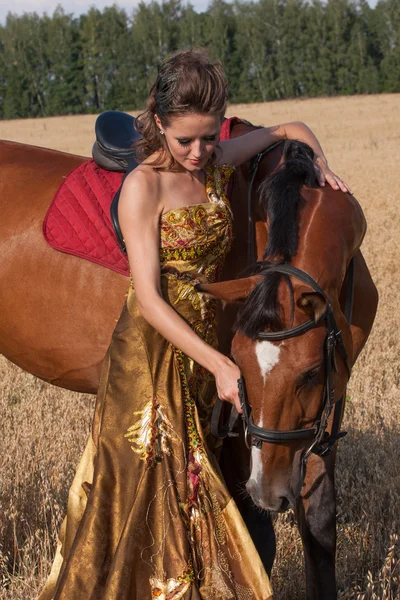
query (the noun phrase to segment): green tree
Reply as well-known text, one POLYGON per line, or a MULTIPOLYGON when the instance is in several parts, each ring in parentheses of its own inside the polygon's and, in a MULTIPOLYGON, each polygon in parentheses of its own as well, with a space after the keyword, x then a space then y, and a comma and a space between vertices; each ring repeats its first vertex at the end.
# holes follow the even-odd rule
POLYGON ((18 118, 32 116, 46 116, 46 100, 44 88, 48 70, 45 49, 46 42, 41 20, 36 13, 19 17, 8 15, 6 25, 2 30, 1 72, 3 73, 5 91, 3 105, 4 118, 18 118))
POLYGON ((58 5, 52 17, 44 16, 42 20, 42 27, 44 38, 46 42, 45 50, 47 66, 47 72, 43 85, 46 102, 46 115, 69 114, 77 114, 85 111, 84 98, 84 82, 82 56, 82 50, 79 27, 79 22, 70 15, 66 15, 62 8, 58 5))
POLYGON ((101 12, 97 9, 92 7, 87 14, 81 17, 80 27, 82 48, 83 71, 84 75, 85 91, 84 101, 87 112, 98 112, 103 110, 105 105, 105 67, 103 59, 101 40, 102 35, 103 21, 101 12))
POLYGON ((380 64, 380 72, 382 84, 382 91, 387 92, 400 92, 400 3, 396 0, 380 0, 377 5, 375 11, 375 21, 376 33, 379 47, 382 57, 380 64))
POLYGON ((156 74, 157 65, 168 53, 179 48, 180 22, 182 11, 180 0, 169 0, 159 4, 153 1, 148 4, 141 2, 134 14, 133 19, 131 33, 132 46, 135 59, 132 72, 132 83, 134 90, 135 107, 140 107, 144 105, 150 88, 156 74))
POLYGON ((179 23, 179 48, 189 48, 191 47, 205 45, 204 40, 204 32, 206 28, 208 20, 208 13, 197 13, 191 4, 188 4, 182 7, 179 23))
MULTIPOLYGON (((227 3, 222 0, 213 0, 208 7, 202 33, 203 38, 202 43, 208 50, 212 57, 221 61, 223 65, 231 87, 231 92, 235 89, 235 83, 238 76, 236 47, 235 46, 235 39, 237 23, 235 13, 232 5, 227 3)), ((235 94, 231 93, 231 99, 235 94)))
POLYGON ((370 21, 374 11, 371 9, 366 0, 359 0, 357 8, 357 18, 353 26, 352 31, 349 49, 350 65, 354 80, 354 91, 351 93, 376 93, 380 91, 380 86, 378 62, 379 53, 376 40, 373 31, 373 25, 370 21))

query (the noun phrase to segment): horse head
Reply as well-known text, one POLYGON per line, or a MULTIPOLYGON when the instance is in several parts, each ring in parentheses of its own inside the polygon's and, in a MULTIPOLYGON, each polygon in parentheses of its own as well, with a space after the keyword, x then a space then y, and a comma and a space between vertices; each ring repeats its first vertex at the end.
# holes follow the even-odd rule
MULTIPOLYGON (((264 509, 280 512, 294 505, 301 492, 304 479, 303 459, 316 438, 317 432, 316 425, 321 419, 326 404, 327 368, 326 344, 328 332, 325 319, 330 306, 325 294, 317 292, 308 285, 267 270, 264 274, 255 275, 237 280, 201 286, 203 291, 212 294, 226 303, 242 302, 231 347, 232 356, 239 367, 245 382, 248 407, 254 429, 247 432, 251 443, 251 472, 246 488, 254 503, 264 509), (277 340, 261 339, 267 331, 277 335, 277 340), (293 433, 293 439, 280 439, 280 432, 293 433), (265 442, 256 437, 259 430, 267 433, 265 442), (302 326, 309 329, 298 335, 290 335, 302 326), (308 431, 309 435, 303 438, 301 433, 308 431), (274 285, 276 296, 270 293, 274 285)), ((333 403, 337 402, 344 392, 348 377, 347 365, 339 354, 335 353, 332 375, 333 403)), ((335 318, 341 324, 345 348, 351 353, 351 337, 349 328, 340 312, 335 318)))

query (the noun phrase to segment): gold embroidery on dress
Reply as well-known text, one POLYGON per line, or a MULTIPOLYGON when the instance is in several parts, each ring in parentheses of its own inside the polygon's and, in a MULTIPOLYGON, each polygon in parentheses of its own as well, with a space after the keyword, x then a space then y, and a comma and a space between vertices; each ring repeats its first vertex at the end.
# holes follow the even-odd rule
POLYGON ((202 599, 207 600, 217 600, 221 599, 226 600, 230 600, 236 598, 234 594, 228 587, 224 580, 223 576, 221 572, 218 568, 211 567, 211 568, 206 569, 210 571, 209 576, 209 585, 203 585, 201 589, 201 595, 202 599))
POLYGON ((163 409, 155 397, 153 400, 147 403, 143 410, 134 412, 141 418, 135 424, 128 428, 127 433, 124 435, 132 445, 131 447, 133 451, 139 454, 141 459, 147 462, 147 466, 152 466, 161 461, 163 454, 170 455, 172 450, 169 444, 173 441, 178 441, 178 438, 174 431, 171 423, 165 414, 163 409))
POLYGON ((174 303, 175 304, 182 300, 189 300, 195 310, 200 310, 202 303, 200 294, 196 291, 195 286, 195 280, 189 281, 180 280, 178 283, 178 296, 174 303))
POLYGON ((255 596, 253 591, 250 587, 246 586, 244 586, 236 582, 234 582, 234 586, 237 600, 254 600, 255 596))
POLYGON ((206 175, 206 192, 210 202, 224 205, 229 211, 231 218, 233 218, 233 216, 225 190, 225 188, 235 168, 224 163, 224 165, 210 165, 205 169, 206 175))
POLYGON ((178 368, 182 384, 184 400, 184 409, 189 450, 193 452, 200 449, 202 445, 200 437, 195 423, 194 410, 195 406, 193 397, 192 397, 188 383, 184 359, 184 355, 181 350, 175 349, 175 354, 178 368))
POLYGON ((163 600, 180 600, 193 583, 194 579, 193 567, 190 562, 188 566, 183 574, 175 579, 171 578, 167 579, 165 582, 155 577, 150 578, 150 582, 152 595, 152 599, 163 600))
POLYGON ((152 598, 159 600, 180 600, 188 590, 192 584, 192 582, 185 582, 170 578, 165 582, 155 578, 150 578, 150 581, 152 593, 152 598))

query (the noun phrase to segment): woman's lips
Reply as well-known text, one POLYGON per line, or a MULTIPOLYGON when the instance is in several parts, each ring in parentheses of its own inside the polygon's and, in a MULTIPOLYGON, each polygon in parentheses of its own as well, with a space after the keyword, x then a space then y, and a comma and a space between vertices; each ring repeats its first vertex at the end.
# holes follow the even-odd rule
POLYGON ((202 159, 189 159, 189 160, 193 165, 197 165, 201 163, 202 161, 202 159))

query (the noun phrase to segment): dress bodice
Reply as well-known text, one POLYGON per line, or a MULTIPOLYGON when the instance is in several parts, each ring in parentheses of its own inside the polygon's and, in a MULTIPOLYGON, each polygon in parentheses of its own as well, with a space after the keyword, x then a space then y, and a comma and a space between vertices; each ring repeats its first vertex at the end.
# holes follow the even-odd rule
POLYGON ((232 237, 232 217, 225 187, 234 169, 228 165, 218 166, 206 167, 206 191, 208 202, 181 207, 167 211, 161 216, 160 225, 161 234, 160 249, 161 274, 169 276, 178 274, 186 280, 193 279, 201 281, 213 282, 217 279, 226 255, 231 247, 232 237))

